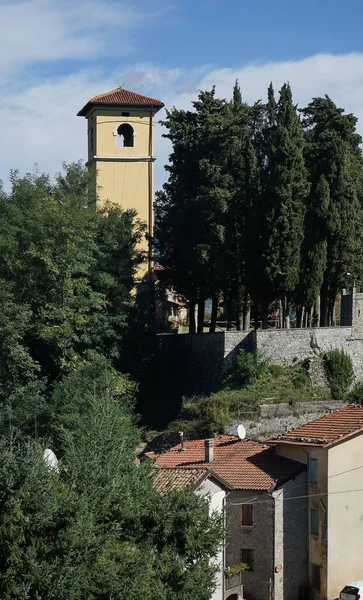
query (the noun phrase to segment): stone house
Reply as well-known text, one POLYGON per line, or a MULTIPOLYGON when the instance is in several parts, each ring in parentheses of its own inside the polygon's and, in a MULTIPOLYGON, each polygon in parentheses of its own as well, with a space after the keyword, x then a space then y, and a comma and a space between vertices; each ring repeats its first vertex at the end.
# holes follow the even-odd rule
POLYGON ((210 494, 211 507, 224 513, 226 521, 226 540, 218 558, 220 567, 217 579, 217 585, 213 600, 238 600, 243 597, 255 600, 296 600, 306 588, 308 576, 308 563, 306 539, 307 521, 306 498, 307 481, 306 466, 300 461, 276 454, 275 449, 262 443, 229 435, 222 435, 211 439, 185 441, 164 453, 151 455, 157 467, 156 485, 165 489, 165 481, 172 488, 194 485, 196 493, 210 494), (248 565, 248 571, 238 571, 242 562, 248 565), (288 546, 289 553, 283 553, 288 546))
MULTIPOLYGON (((310 597, 314 600, 323 600, 337 598, 344 585, 363 578, 362 550, 363 534, 363 407, 350 404, 316 420, 285 433, 269 441, 275 446, 277 454, 283 457, 294 458, 307 466, 308 476, 308 491, 306 501, 306 507, 308 511, 308 527, 306 534, 309 557, 309 579, 310 597)), ((285 552, 290 553, 289 543, 286 539, 285 552)))

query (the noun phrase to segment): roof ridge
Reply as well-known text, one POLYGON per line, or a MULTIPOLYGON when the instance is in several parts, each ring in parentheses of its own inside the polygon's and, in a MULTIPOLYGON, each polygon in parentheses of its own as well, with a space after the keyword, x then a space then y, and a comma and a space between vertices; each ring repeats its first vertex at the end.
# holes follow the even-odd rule
MULTIPOLYGON (((107 92, 102 93, 92 97, 90 100, 90 102, 91 102, 103 96, 109 95, 118 91, 119 90, 124 89, 126 89, 121 87, 123 86, 118 86, 118 87, 114 89, 107 92)), ((124 90, 127 91, 129 90, 124 90)), ((133 93, 132 91, 131 93, 133 93)))

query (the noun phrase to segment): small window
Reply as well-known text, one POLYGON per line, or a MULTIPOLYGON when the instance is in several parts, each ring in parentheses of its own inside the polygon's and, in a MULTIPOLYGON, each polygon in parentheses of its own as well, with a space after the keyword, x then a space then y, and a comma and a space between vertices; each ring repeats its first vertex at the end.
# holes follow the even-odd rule
POLYGON ((320 575, 320 566, 315 564, 311 564, 311 584, 313 589, 317 591, 320 591, 321 586, 320 575))
POLYGON ((241 549, 241 562, 247 564, 248 566, 248 570, 253 572, 254 568, 254 550, 252 549, 241 549))
POLYGON ((121 116, 129 117, 130 116, 130 112, 121 112, 121 116))
POLYGON ((310 483, 317 483, 318 479, 318 472, 317 463, 317 459, 310 459, 309 464, 309 477, 310 483))
POLYGON ((316 509, 311 509, 310 512, 310 530, 312 534, 318 535, 319 531, 319 527, 318 510, 316 509))
POLYGON ((90 132, 90 150, 93 151, 94 149, 94 129, 92 125, 90 132))
POLYGON ((242 504, 242 525, 245 526, 253 526, 253 504, 242 504))
POLYGON ((131 125, 127 123, 123 123, 118 127, 117 132, 117 147, 134 147, 134 131, 131 125))

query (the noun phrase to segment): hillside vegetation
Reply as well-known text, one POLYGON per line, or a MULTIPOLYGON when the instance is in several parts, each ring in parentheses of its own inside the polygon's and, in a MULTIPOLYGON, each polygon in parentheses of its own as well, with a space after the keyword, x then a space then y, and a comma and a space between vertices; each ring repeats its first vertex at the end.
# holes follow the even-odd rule
MULTIPOLYGON (((235 421, 248 421, 251 429, 263 435, 265 429, 257 427, 260 420, 259 405, 287 403, 293 407, 298 403, 306 403, 306 414, 310 414, 309 403, 337 400, 345 401, 361 401, 362 386, 358 383, 352 390, 353 374, 351 359, 342 351, 332 349, 322 357, 329 386, 325 388, 314 386, 307 370, 307 363, 302 362, 289 366, 274 365, 258 352, 251 353, 241 350, 235 365, 223 382, 219 391, 209 396, 187 398, 183 400, 179 415, 168 427, 160 439, 178 440, 178 431, 183 431, 185 438, 201 437, 223 432, 228 424, 235 421), (256 423, 256 427, 250 426, 256 423)), ((302 414, 298 424, 310 419, 302 414)))

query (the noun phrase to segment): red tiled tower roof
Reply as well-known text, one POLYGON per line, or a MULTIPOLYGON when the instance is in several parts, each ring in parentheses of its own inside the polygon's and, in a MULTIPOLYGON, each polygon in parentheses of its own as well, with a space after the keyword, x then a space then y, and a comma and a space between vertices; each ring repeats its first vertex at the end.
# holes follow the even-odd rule
POLYGON ((226 482, 235 489, 256 490, 266 491, 276 486, 279 480, 285 480, 297 474, 303 467, 294 460, 277 455, 274 449, 264 444, 246 439, 242 440, 234 436, 222 435, 214 438, 214 460, 210 463, 205 463, 205 439, 184 441, 184 451, 181 451, 181 445, 179 444, 168 451, 155 456, 155 462, 159 465, 173 469, 182 469, 193 470, 207 468, 226 482))
POLYGON ((363 433, 363 406, 351 404, 349 404, 344 407, 290 431, 277 436, 268 441, 275 444, 281 442, 297 445, 317 445, 325 447, 331 446, 342 441, 351 436, 363 433))
POLYGON ((127 90, 121 87, 120 87, 110 91, 93 97, 87 103, 77 114, 77 116, 85 116, 92 106, 98 106, 96 105, 107 106, 148 107, 152 107, 156 112, 165 105, 159 100, 135 93, 127 90))

